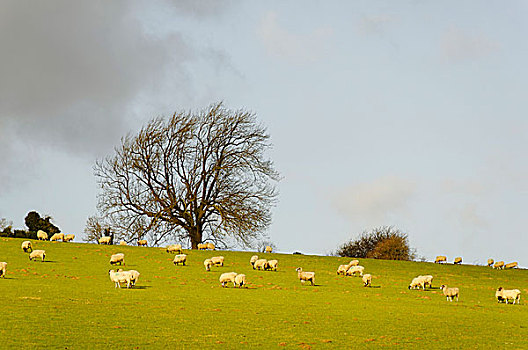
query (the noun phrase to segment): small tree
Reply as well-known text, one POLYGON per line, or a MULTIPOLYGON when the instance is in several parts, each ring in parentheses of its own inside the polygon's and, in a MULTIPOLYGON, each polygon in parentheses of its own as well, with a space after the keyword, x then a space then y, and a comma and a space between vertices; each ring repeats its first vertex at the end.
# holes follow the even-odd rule
POLYGON ((60 233, 62 231, 58 227, 51 223, 52 218, 48 215, 49 216, 41 217, 36 211, 32 211, 27 214, 25 219, 25 223, 28 228, 28 232, 35 233, 39 230, 43 230, 50 236, 56 233, 60 233))
POLYGON ((384 226, 372 229, 370 232, 364 232, 356 239, 345 243, 337 249, 337 255, 346 257, 367 258, 399 260, 413 260, 415 257, 414 250, 410 248, 407 235, 399 230, 391 226, 384 226))

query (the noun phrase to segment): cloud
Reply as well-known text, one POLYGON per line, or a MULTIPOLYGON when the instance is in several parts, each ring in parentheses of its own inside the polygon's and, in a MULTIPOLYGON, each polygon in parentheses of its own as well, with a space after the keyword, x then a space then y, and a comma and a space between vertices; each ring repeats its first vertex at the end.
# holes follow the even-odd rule
POLYGON ((393 18, 388 15, 377 15, 375 16, 366 16, 361 19, 359 23, 359 32, 364 35, 380 35, 384 33, 386 29, 388 23, 392 22, 393 18))
POLYGON ((333 206, 347 219, 354 222, 360 222, 368 226, 383 225, 390 225, 401 216, 406 214, 408 210, 408 202, 415 192, 415 184, 411 181, 395 177, 384 177, 374 181, 353 186, 345 189, 333 197, 333 206))
POLYGON ((319 27, 312 32, 304 35, 293 33, 280 25, 275 12, 268 12, 263 17, 258 28, 258 35, 267 51, 270 55, 290 60, 294 62, 316 62, 322 58, 328 49, 328 41, 333 33, 332 29, 327 27, 319 27))
POLYGON ((470 61, 482 58, 488 56, 499 49, 501 45, 482 34, 469 33, 460 29, 452 26, 443 36, 441 40, 441 50, 444 56, 448 61, 457 62, 470 61))

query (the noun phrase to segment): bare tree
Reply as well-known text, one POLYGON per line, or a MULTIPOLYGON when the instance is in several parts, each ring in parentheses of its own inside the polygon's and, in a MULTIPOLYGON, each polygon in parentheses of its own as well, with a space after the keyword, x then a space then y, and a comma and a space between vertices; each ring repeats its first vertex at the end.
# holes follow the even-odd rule
POLYGON ((271 222, 271 208, 275 202, 278 193, 273 183, 279 180, 279 174, 274 168, 272 161, 266 158, 265 151, 271 147, 266 129, 258 123, 254 114, 243 110, 232 111, 225 108, 221 102, 197 113, 186 112, 178 113, 167 119, 159 118, 153 119, 134 136, 128 135, 115 150, 115 154, 97 162, 94 169, 102 190, 99 199, 98 209, 130 237, 142 235, 152 232, 156 233, 154 244, 171 236, 190 240, 192 248, 197 248, 197 244, 207 240, 216 241, 229 237, 248 245, 256 238, 262 235, 271 222))

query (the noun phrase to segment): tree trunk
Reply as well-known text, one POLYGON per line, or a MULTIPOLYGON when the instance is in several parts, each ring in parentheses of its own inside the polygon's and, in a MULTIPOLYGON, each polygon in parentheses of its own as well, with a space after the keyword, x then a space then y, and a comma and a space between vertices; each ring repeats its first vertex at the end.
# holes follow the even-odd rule
POLYGON ((201 243, 202 243, 202 232, 200 228, 198 227, 192 227, 190 231, 189 232, 189 236, 191 240, 191 248, 194 249, 198 249, 198 244, 201 243))

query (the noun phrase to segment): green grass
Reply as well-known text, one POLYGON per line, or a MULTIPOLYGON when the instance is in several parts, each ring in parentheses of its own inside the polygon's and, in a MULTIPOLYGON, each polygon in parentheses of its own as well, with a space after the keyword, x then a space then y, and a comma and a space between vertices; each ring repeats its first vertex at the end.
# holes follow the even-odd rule
POLYGON ((157 248, 100 245, 33 241, 34 249, 46 249, 48 262, 31 262, 20 248, 22 240, 1 238, 0 243, 0 260, 9 262, 6 279, 0 278, 0 336, 2 348, 58 348, 220 348, 361 348, 365 347, 414 348, 528 348, 528 270, 497 271, 483 266, 455 265, 441 265, 429 263, 370 260, 360 260, 366 271, 374 276, 372 288, 364 288, 360 278, 336 276, 338 264, 346 263, 351 259, 332 257, 269 254, 265 257, 279 259, 279 271, 254 271, 249 264, 251 252, 207 251, 188 251, 188 266, 173 266, 173 255, 157 248), (125 253, 126 269, 137 269, 141 275, 135 289, 115 289, 108 276, 110 254, 125 253), (222 288, 217 280, 221 273, 231 271, 247 274, 248 288, 222 288), (498 286, 521 289, 521 305, 498 304, 493 297, 498 286), (406 289, 412 278, 421 274, 434 275, 433 289, 424 291, 406 289), (301 285, 294 270, 299 266, 316 273, 316 286, 301 285), (438 287, 442 284, 460 287, 460 302, 447 302, 438 287), (225 267, 213 267, 211 273, 204 270, 203 259, 222 254, 225 258, 225 267))

